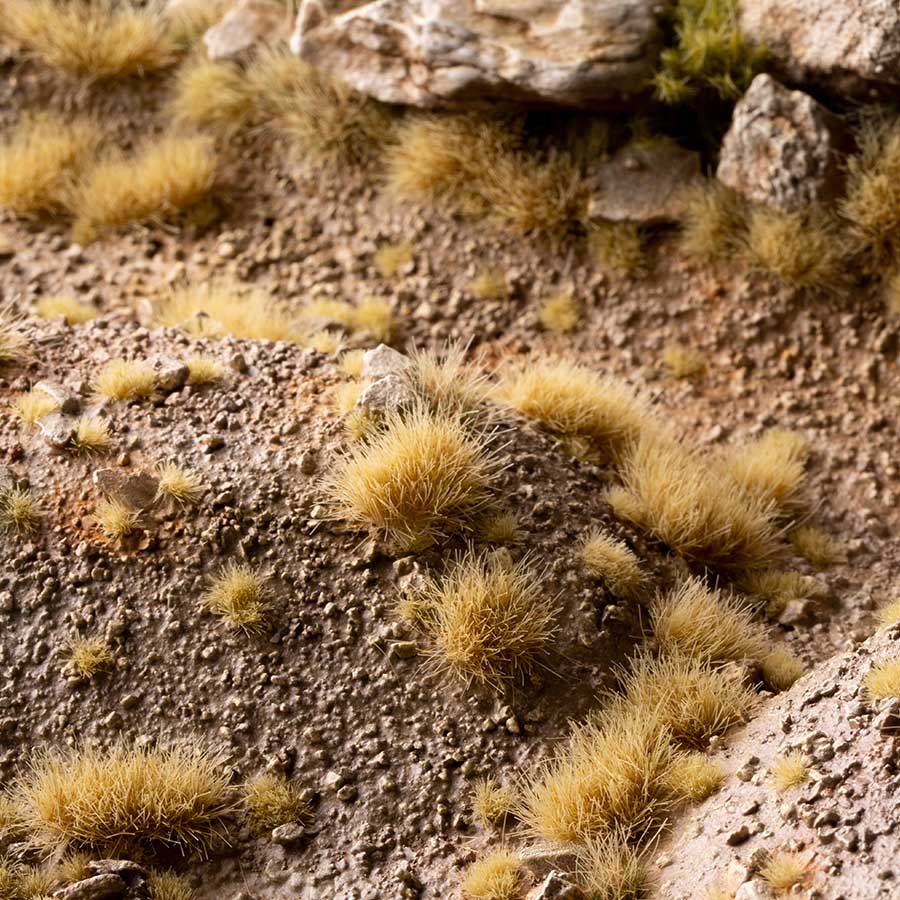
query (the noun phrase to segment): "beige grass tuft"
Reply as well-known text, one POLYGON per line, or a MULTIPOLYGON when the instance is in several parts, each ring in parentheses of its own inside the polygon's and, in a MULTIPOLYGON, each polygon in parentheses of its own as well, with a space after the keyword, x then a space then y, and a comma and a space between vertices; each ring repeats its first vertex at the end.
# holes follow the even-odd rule
POLYGON ((468 900, 518 900, 525 885, 519 857, 505 851, 495 851, 471 864, 467 870, 462 882, 462 896, 468 900))
POLYGON ((582 545, 580 552, 581 558, 587 568, 592 574, 601 579, 615 596, 626 598, 633 597, 640 592, 643 573, 637 557, 625 543, 598 529, 589 533, 582 545))
POLYGON ((865 686, 869 696, 874 699, 893 698, 900 697, 900 656, 889 659, 881 660, 873 665, 865 678, 865 686))
POLYGON ((808 452, 806 440, 797 433, 781 430, 772 430, 743 447, 734 449, 724 455, 725 469, 732 478, 747 491, 765 501, 771 501, 784 511, 794 510, 798 506, 805 476, 805 464, 808 452))
POLYGON ((740 196, 717 181, 713 180, 707 184, 688 190, 681 218, 681 247, 688 255, 700 260, 729 258, 738 249, 747 226, 748 208, 740 196))
POLYGON ((759 663, 766 683, 774 690, 779 692, 789 689, 806 672, 803 664, 787 650, 779 646, 769 651, 759 663))
POLYGON ((645 274, 647 263, 643 236, 638 226, 629 224, 604 224, 594 224, 589 230, 587 244, 589 256, 601 269, 614 275, 626 277, 639 277, 645 274))
POLYGON ((740 581, 739 586, 742 591, 759 598, 766 603, 766 615, 770 618, 777 618, 792 601, 807 599, 824 595, 824 588, 816 579, 797 572, 769 569, 747 573, 740 581))
POLYGON ((339 367, 342 372, 352 378, 360 378, 362 373, 362 368, 365 351, 361 349, 347 351, 342 354, 339 361, 339 367))
POLYGON ((710 588, 699 578, 687 578, 678 587, 656 598, 651 611, 651 619, 654 636, 664 652, 702 659, 713 663, 745 659, 759 661, 768 651, 766 629, 756 622, 749 607, 734 595, 710 588))
POLYGON ((514 810, 516 803, 516 792, 511 786, 501 784, 491 778, 486 778, 478 781, 473 785, 471 804, 474 817, 479 824, 485 828, 503 825, 514 810))
POLYGON ((26 533, 34 532, 40 523, 43 513, 42 505, 36 496, 29 490, 16 487, 4 488, 0 487, 0 528, 8 529, 26 533))
POLYGON ((340 462, 329 484, 329 491, 335 514, 353 527, 371 529, 399 548, 406 550, 427 546, 443 536, 471 531, 474 519, 484 507, 495 468, 488 455, 485 437, 472 433, 458 416, 418 406, 406 415, 395 414, 386 420, 384 429, 375 434, 367 444, 358 446, 340 462))
POLYGON ((894 625, 900 623, 900 599, 896 599, 883 607, 878 611, 878 620, 881 627, 889 627, 894 625))
POLYGON ((196 900, 197 894, 185 877, 169 871, 153 870, 150 874, 148 881, 151 900, 196 900))
POLYGON ((388 244, 381 247, 376 251, 373 261, 376 270, 381 277, 387 279, 392 279, 398 274, 400 270, 410 265, 414 259, 412 246, 407 243, 388 244))
POLYGON ((557 334, 563 334, 571 332, 577 328, 581 319, 581 307, 573 297, 571 293, 564 292, 548 298, 541 303, 537 310, 538 320, 546 331, 557 334))
POLYGON ((212 356, 199 354, 193 354, 185 361, 189 371, 189 381, 194 384, 207 385, 218 383, 225 378, 226 368, 219 360, 212 356))
POLYGON ((443 577, 429 581, 423 589, 421 616, 424 629, 433 640, 430 656, 437 670, 446 670, 468 681, 474 680, 499 687, 506 681, 523 682, 538 668, 556 629, 556 600, 546 595, 539 576, 525 561, 509 566, 494 556, 468 554, 453 562, 443 577))
POLYGON ((479 525, 478 534, 479 539, 486 543, 503 543, 510 544, 519 542, 523 539, 524 533, 516 516, 508 512, 500 512, 495 514, 487 516, 479 525))
POLYGON ((469 412, 477 408, 486 398, 488 391, 487 380, 477 363, 467 363, 465 346, 458 342, 449 342, 435 349, 415 349, 410 353, 411 364, 405 371, 404 375, 410 386, 423 400, 444 411, 469 412))
POLYGON ((102 533, 109 541, 114 542, 120 541, 138 529, 140 518, 139 513, 117 500, 103 500, 98 506, 95 515, 95 519, 102 533))
POLYGON ((79 637, 71 640, 66 647, 69 667, 80 677, 90 680, 102 671, 109 669, 113 663, 113 658, 106 644, 100 639, 79 637))
POLYGON ((19 395, 11 405, 11 409, 24 424, 32 426, 59 407, 58 401, 42 391, 34 389, 19 395))
POLYGON ((73 297, 65 295, 54 295, 41 298, 35 305, 35 313, 42 318, 49 319, 64 318, 69 325, 85 324, 98 316, 100 312, 97 308, 90 304, 80 301, 73 297))
MULTIPOLYGON (((93 120, 82 118, 69 121, 49 112, 23 117, 0 144, 0 205, 20 214, 58 213, 64 210, 74 174, 97 152, 102 140, 102 134, 99 127, 93 120)), ((14 0, 19 5, 24 5, 22 0, 14 0)))
POLYGON ((467 286, 468 291, 476 298, 482 300, 503 300, 508 299, 511 293, 506 274, 500 269, 493 268, 483 270, 470 280, 467 286))
POLYGON ((196 58, 180 67, 175 78, 172 95, 169 102, 169 111, 175 120, 182 123, 210 128, 227 135, 246 124, 254 110, 253 96, 248 92, 245 76, 241 69, 229 61, 214 61, 201 57, 196 58))
POLYGON ((367 333, 376 341, 383 342, 389 341, 393 325, 393 318, 390 303, 384 299, 372 297, 365 298, 357 304, 326 297, 320 297, 309 302, 300 312, 299 318, 310 328, 326 329, 330 327, 338 326, 352 332, 367 333))
POLYGON ((797 553, 816 567, 822 568, 834 564, 847 562, 847 551, 843 544, 820 529, 812 526, 802 526, 793 530, 789 535, 792 546, 797 553))
POLYGON ((85 454, 106 452, 111 449, 113 443, 108 421, 104 419, 93 417, 81 417, 77 423, 73 442, 74 450, 85 454))
POLYGON ((580 851, 578 858, 580 874, 579 883, 592 900, 643 900, 649 885, 649 874, 647 866, 639 850, 629 843, 627 833, 614 831, 601 837, 590 840, 580 851))
POLYGON ((297 785, 289 781, 283 775, 262 774, 249 782, 244 788, 244 804, 249 822, 254 829, 260 832, 268 831, 284 824, 309 822, 311 809, 297 785))
POLYGON ((805 755, 799 751, 794 751, 777 757, 772 761, 769 771, 769 777, 772 784, 777 793, 782 794, 807 780, 809 776, 809 764, 805 755))
POLYGON ((112 856, 166 847, 186 853, 204 853, 227 837, 228 821, 234 809, 228 777, 218 758, 197 743, 168 747, 133 747, 120 743, 105 751, 87 747, 37 755, 13 788, 13 796, 21 810, 24 823, 36 841, 49 850, 84 849, 112 856))
POLYGON ((212 140, 208 137, 173 134, 165 134, 160 137, 146 140, 131 156, 111 155, 101 159, 85 172, 70 192, 68 202, 75 219, 72 237, 81 244, 90 243, 105 232, 134 223, 167 218, 196 204, 210 193, 214 185, 217 167, 217 154, 212 140))
POLYGON ((760 870, 760 875, 777 895, 788 894, 794 886, 803 883, 809 874, 812 866, 812 856, 808 853, 804 853, 785 851, 777 851, 771 855, 770 859, 760 870))
POLYGON ((94 390, 101 396, 114 401, 127 401, 146 398, 152 394, 156 385, 156 376, 153 368, 149 363, 122 359, 114 359, 105 364, 101 369, 93 384, 94 390))
POLYGON ((724 782, 725 776, 721 767, 701 752, 692 752, 684 755, 677 760, 668 776, 668 784, 673 794, 693 803, 700 803, 716 792, 724 782))
POLYGON ((168 66, 173 60, 173 46, 157 6, 110 0, 85 0, 81 2, 67 2, 63 0, 6 0, 0 31, 38 56, 49 66, 89 77, 108 78, 142 74, 168 66))
POLYGON ((670 343, 662 350, 661 359, 669 374, 676 379, 687 379, 700 376, 706 373, 708 366, 705 355, 694 348, 680 343, 670 343))
POLYGON ((249 634, 257 634, 266 631, 270 617, 270 593, 267 576, 248 565, 230 563, 223 568, 220 573, 211 579, 209 587, 202 599, 202 606, 220 617, 231 627, 249 634))
POLYGON ((201 477, 197 474, 184 469, 172 461, 161 466, 157 472, 158 480, 158 494, 162 497, 168 497, 180 504, 191 505, 198 503, 206 491, 206 487, 201 477))

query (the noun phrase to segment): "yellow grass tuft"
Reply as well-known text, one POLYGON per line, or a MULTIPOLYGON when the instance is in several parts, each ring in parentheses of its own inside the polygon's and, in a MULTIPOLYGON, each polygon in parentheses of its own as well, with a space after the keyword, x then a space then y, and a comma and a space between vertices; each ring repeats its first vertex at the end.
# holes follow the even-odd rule
POLYGON ((120 358, 109 361, 102 367, 93 384, 94 390, 103 397, 116 401, 127 401, 146 398, 152 394, 156 385, 156 377, 153 367, 145 362, 124 360, 120 358))
POLYGON ((900 623, 900 599, 896 599, 880 609, 878 613, 878 618, 879 624, 883 627, 888 627, 900 623))
POLYGON ((35 313, 42 318, 49 319, 64 318, 69 325, 84 324, 99 316, 99 310, 93 306, 66 295, 54 295, 41 298, 35 305, 35 313))
POLYGON ((385 342, 390 339, 393 323, 392 313, 389 301, 379 298, 367 297, 355 305, 348 302, 329 298, 319 298, 310 302, 301 310, 300 319, 309 325, 323 328, 338 325, 352 332, 366 332, 376 341, 385 342))
POLYGON ((518 900, 525 884, 518 856, 505 851, 496 851, 471 864, 467 870, 462 882, 462 896, 471 900, 518 900))
POLYGON ((361 377, 363 361, 365 351, 361 349, 347 351, 341 355, 339 362, 339 367, 343 373, 353 378, 357 378, 361 377))
POLYGON ((28 393, 19 395, 12 403, 11 410, 27 425, 34 425, 54 411, 59 408, 59 404, 50 395, 32 388, 28 393))
POLYGON ((174 43, 181 49, 187 49, 224 16, 231 6, 230 0, 180 0, 175 6, 164 8, 167 31, 174 43))
POLYGON ((796 553, 817 567, 821 568, 837 563, 847 563, 847 552, 843 544, 820 529, 810 526, 802 526, 793 530, 789 535, 791 543, 796 553))
POLYGON ((486 438, 470 432, 459 417, 443 412, 434 413, 419 405, 407 415, 394 415, 387 418, 384 430, 374 435, 368 444, 359 446, 340 462, 329 486, 334 513, 356 528, 370 528, 401 549, 411 549, 429 545, 442 536, 471 530, 473 520, 485 505, 494 468, 487 454, 486 438))
POLYGON ((551 297, 542 302, 537 311, 539 321, 544 329, 552 333, 561 334, 571 332, 579 325, 581 317, 581 308, 570 293, 564 292, 551 297))
POLYGON ((471 805, 474 817, 479 824, 485 828, 502 825, 506 822, 508 816, 512 814, 516 804, 516 793, 511 786, 501 784, 491 778, 486 778, 478 781, 473 785, 471 805))
POLYGON ((724 454, 724 466, 729 475, 746 490, 766 501, 773 501, 781 510, 790 511, 797 507, 805 475, 804 468, 808 451, 805 439, 797 433, 780 430, 772 430, 742 448, 736 448, 724 454))
POLYGON ((266 630, 270 616, 270 593, 267 577, 251 566, 229 563, 213 578, 202 599, 202 606, 220 617, 230 626, 249 634, 260 633, 266 630))
POLYGON ((900 697, 900 656, 889 659, 885 659, 874 664, 865 678, 865 686, 869 696, 874 699, 891 698, 900 697))
POLYGON ((160 301, 155 310, 157 322, 167 327, 180 328, 197 337, 219 338, 229 335, 239 338, 299 343, 303 335, 295 320, 263 290, 228 280, 215 280, 208 283, 198 283, 175 289, 160 301))
POLYGON ((718 790, 721 786, 725 777, 721 767, 700 752, 687 753, 678 759, 668 777, 668 784, 673 794, 694 803, 702 802, 718 790))
POLYGON ((21 362, 29 351, 29 341, 20 331, 18 319, 6 319, 3 309, 0 309, 0 366, 21 362))
POLYGON ((99 673, 110 668, 113 663, 113 657, 105 643, 101 640, 96 638, 79 638, 71 639, 67 645, 68 663, 71 669, 79 676, 86 679, 92 679, 99 673))
POLYGON ((678 656, 656 658, 641 654, 634 660, 630 669, 622 674, 621 681, 623 693, 620 702, 655 722, 660 731, 666 730, 674 741, 684 746, 703 749, 713 737, 744 720, 755 705, 757 695, 733 672, 718 668, 700 659, 678 656))
POLYGON ((522 682, 536 670, 556 629, 554 622, 557 612, 555 601, 545 595, 539 576, 523 561, 510 567, 493 556, 468 554, 453 563, 443 578, 431 580, 423 589, 421 617, 424 629, 435 643, 430 654, 437 669, 445 669, 469 681, 476 680, 498 687, 506 680, 522 682))
POLYGON ((414 349, 410 355, 411 363, 404 374, 412 389, 425 401, 444 411, 469 412, 478 407, 487 397, 487 384, 485 376, 477 365, 466 363, 466 347, 458 342, 449 342, 436 349, 414 349))
POLYGON ((138 513, 119 501, 115 500, 104 500, 98 505, 95 519, 103 535, 109 540, 114 542, 119 541, 131 534, 138 528, 140 518, 138 513))
POLYGON ((639 562, 636 556, 625 543, 598 529, 589 533, 581 547, 580 553, 582 561, 590 572, 601 579, 616 597, 631 598, 640 592, 643 575, 639 562))
POLYGON ((636 839, 659 825, 671 805, 672 797, 667 781, 677 757, 669 736, 654 719, 634 714, 617 703, 607 714, 585 724, 576 725, 570 738, 557 757, 539 768, 522 787, 518 815, 531 835, 553 843, 582 843, 620 828, 626 830, 636 839))
POLYGON ((210 128, 227 135, 240 128, 247 122, 254 110, 253 97, 248 91, 245 77, 241 70, 229 61, 212 61, 199 56, 180 67, 174 81, 173 92, 169 102, 169 112, 175 120, 182 123, 210 128))
POLYGON ((769 860, 760 870, 760 875, 773 890, 777 894, 788 894, 794 886, 802 883, 807 877, 812 867, 812 859, 811 854, 786 851, 777 851, 771 855, 769 860))
POLYGON ((189 381, 194 384, 203 385, 218 383, 224 379, 226 368, 217 358, 208 355, 198 354, 193 354, 187 358, 186 362, 189 372, 189 381))
POLYGON ((149 874, 148 885, 151 900, 196 900, 197 896, 196 892, 190 885, 186 878, 173 872, 167 871, 154 870, 149 874))
POLYGON ((645 897, 649 882, 649 873, 639 850, 629 843, 627 833, 615 831, 591 840, 579 852, 580 873, 579 882, 591 900, 641 900, 645 897))
POLYGON ((161 466, 157 472, 158 480, 158 496, 163 497, 168 497, 183 505, 190 505, 198 503, 206 491, 206 487, 201 477, 195 473, 185 470, 172 461, 161 466))
POLYGON ((167 134, 146 141, 130 156, 115 154, 101 159, 84 173, 70 193, 69 206, 75 217, 73 232, 74 239, 83 244, 90 243, 104 232, 134 223, 169 217, 201 201, 213 189, 217 167, 217 154, 212 140, 208 137, 167 134))
POLYGON ((282 775, 262 774, 249 782, 244 788, 244 804, 249 822, 254 829, 261 832, 273 829, 284 824, 309 821, 311 812, 310 807, 299 788, 282 775))
POLYGON ((485 269, 480 272, 468 283, 467 288, 472 295, 481 300, 501 300, 508 299, 511 293, 506 275, 501 269, 485 269))
POLYGON ((138 75, 168 66, 173 60, 173 48, 163 20, 156 6, 110 0, 84 0, 80 3, 63 0, 6 0, 0 31, 38 56, 49 66, 89 77, 104 78, 138 75))
POLYGON ((654 636, 664 652, 681 654, 714 663, 745 659, 759 661, 768 650, 766 632, 763 626, 756 622, 749 607, 735 596, 710 588, 699 578, 687 578, 679 586, 656 599, 651 610, 651 619, 654 636))
POLYGON ((806 757, 801 751, 794 751, 777 757, 773 760, 769 770, 770 780, 777 793, 782 794, 807 780, 809 776, 809 765, 806 757))
POLYGON ((348 415, 355 409, 356 403, 365 388, 364 385, 357 382, 350 382, 345 384, 337 385, 331 392, 331 396, 332 402, 337 412, 344 416, 348 415))
POLYGON ((408 267, 413 261, 413 248, 407 243, 384 245, 376 251, 373 261, 377 272, 382 278, 389 279, 394 278, 402 268, 408 267))
POLYGON ((779 692, 789 689, 805 672, 803 664, 788 651, 780 647, 776 647, 768 652, 761 660, 760 664, 765 681, 772 689, 779 692))
POLYGON ((43 515, 43 511, 40 502, 30 490, 16 487, 4 488, 0 486, 0 527, 27 533, 36 530, 43 515))
POLYGON ((746 251, 750 261, 757 268, 783 281, 796 286, 823 289, 833 288, 841 273, 841 258, 840 247, 832 226, 820 216, 779 210, 761 206, 750 213, 746 238, 746 251))
MULTIPOLYGON (((85 163, 89 162, 101 144, 102 134, 98 125, 92 120, 85 118, 68 121, 54 114, 44 113, 23 117, 0 144, 0 205, 20 214, 55 213, 64 211, 73 176, 85 163)), ((21 0, 14 0, 19 5, 24 5, 21 0)))
POLYGON ((680 343, 671 343, 664 348, 661 355, 661 359, 669 374, 678 379, 686 379, 705 374, 708 368, 706 357, 696 349, 680 343))
POLYGON ((107 452, 112 446, 112 439, 109 428, 108 420, 91 417, 81 417, 77 423, 73 445, 77 451, 85 454, 107 452))
POLYGON ((335 356, 340 353, 343 347, 343 339, 340 334, 328 330, 324 330, 315 333, 307 339, 307 345, 318 352, 330 356, 335 356))
POLYGON ((775 511, 772 504, 749 494, 732 480, 718 475, 709 457, 667 439, 660 440, 651 435, 642 439, 626 457, 622 472, 624 490, 614 494, 616 514, 624 516, 691 561, 722 569, 752 569, 763 565, 776 553, 775 536, 772 520, 775 511))
POLYGON ((515 514, 505 512, 501 512, 489 516, 480 523, 478 531, 478 536, 481 541, 488 543, 517 543, 523 539, 524 533, 515 514))
POLYGON ((496 398, 551 431, 560 435, 586 438, 608 457, 617 458, 644 431, 654 429, 655 423, 649 403, 628 385, 614 378, 601 375, 587 367, 563 360, 536 358, 511 367, 504 372, 495 392, 496 398))
POLYGON ((639 277, 646 273, 646 257, 643 236, 638 226, 630 224, 603 224, 593 224, 588 233, 587 245, 589 256, 605 271, 611 274, 626 277, 639 277))
POLYGON ((704 185, 689 189, 686 196, 681 219, 681 247, 688 255, 700 260, 729 258, 738 249, 747 226, 747 205, 739 195, 716 180, 712 180, 704 185))
POLYGON ((217 758, 197 742, 169 747, 130 747, 120 742, 107 751, 86 747, 37 755, 13 788, 13 797, 21 809, 23 822, 39 843, 50 850, 83 849, 112 856, 165 847, 186 853, 204 853, 227 837, 228 820, 234 809, 228 776, 217 758))
POLYGON ((741 580, 739 585, 741 590, 766 602, 766 615, 770 618, 777 618, 791 601, 806 599, 822 595, 824 589, 815 579, 797 572, 772 569, 747 573, 741 580))

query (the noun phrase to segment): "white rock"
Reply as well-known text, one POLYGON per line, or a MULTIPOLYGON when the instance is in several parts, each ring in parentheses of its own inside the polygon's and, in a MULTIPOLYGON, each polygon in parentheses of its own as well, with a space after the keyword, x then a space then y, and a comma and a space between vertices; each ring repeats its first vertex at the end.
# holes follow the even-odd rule
POLYGON ((219 60, 233 58, 263 41, 270 42, 287 39, 290 34, 290 22, 285 12, 285 6, 261 0, 243 0, 232 9, 215 25, 206 32, 203 38, 210 60, 219 60))
POLYGON ((368 379, 377 379, 391 374, 400 375, 411 365, 411 360, 403 354, 384 344, 380 344, 364 353, 361 371, 361 377, 368 379))

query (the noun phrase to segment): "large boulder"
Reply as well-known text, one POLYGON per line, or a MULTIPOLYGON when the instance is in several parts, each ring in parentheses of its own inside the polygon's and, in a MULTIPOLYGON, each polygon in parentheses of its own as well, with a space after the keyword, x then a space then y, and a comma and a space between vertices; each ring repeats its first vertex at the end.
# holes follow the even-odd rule
POLYGON ((900 4, 895 0, 742 0, 741 28, 748 38, 764 45, 775 63, 792 81, 821 83, 839 92, 861 94, 873 88, 900 86, 900 4))
POLYGON ((346 10, 346 4, 325 0, 302 0, 292 44, 295 53, 380 101, 430 108, 475 99, 498 99, 582 107, 624 107, 630 98, 646 90, 662 38, 659 20, 670 0, 416 0, 373 0, 346 10))
POLYGON ((769 75, 762 74, 757 76, 734 110, 731 125, 723 142, 717 174, 719 180, 752 201, 771 205, 788 211, 802 208, 812 203, 832 200, 840 194, 843 184, 843 157, 849 143, 846 129, 839 120, 807 94, 787 89, 769 75))

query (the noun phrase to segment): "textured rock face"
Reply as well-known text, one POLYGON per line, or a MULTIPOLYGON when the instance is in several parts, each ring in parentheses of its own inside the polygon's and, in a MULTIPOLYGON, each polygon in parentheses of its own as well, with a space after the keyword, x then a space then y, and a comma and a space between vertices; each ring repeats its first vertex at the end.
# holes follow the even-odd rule
POLYGON ((842 186, 842 153, 847 143, 846 132, 839 120, 809 96, 799 91, 789 90, 767 75, 758 75, 735 108, 731 125, 723 143, 717 175, 719 180, 751 200, 793 211, 814 202, 831 200, 840 193, 842 186))
POLYGON ((261 41, 269 41, 287 38, 290 30, 284 7, 274 3, 257 0, 243 0, 222 18, 222 20, 207 31, 203 39, 210 59, 217 60, 232 58, 249 49, 261 41))
POLYGON ((741 24, 746 36, 765 45, 771 56, 791 79, 817 81, 828 84, 835 89, 857 93, 875 85, 900 85, 900 4, 895 0, 743 0, 741 24))
POLYGON ((576 107, 617 107, 645 89, 662 38, 658 19, 670 0, 415 0, 375 0, 347 9, 347 4, 325 0, 303 0, 292 44, 294 52, 380 101, 429 107, 478 98, 550 103, 576 107))

